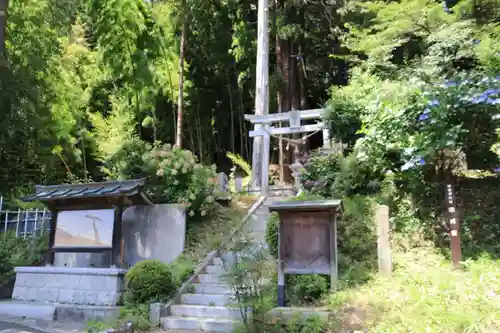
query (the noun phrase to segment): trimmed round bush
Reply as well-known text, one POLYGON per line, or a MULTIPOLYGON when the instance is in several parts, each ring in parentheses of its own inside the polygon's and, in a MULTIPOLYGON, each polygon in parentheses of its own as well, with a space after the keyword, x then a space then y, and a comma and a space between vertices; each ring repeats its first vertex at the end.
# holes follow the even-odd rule
POLYGON ((125 301, 129 303, 145 303, 159 301, 165 301, 173 295, 176 289, 176 285, 175 280, 172 274, 170 266, 159 261, 155 260, 145 260, 138 263, 130 269, 125 276, 126 284, 125 301))

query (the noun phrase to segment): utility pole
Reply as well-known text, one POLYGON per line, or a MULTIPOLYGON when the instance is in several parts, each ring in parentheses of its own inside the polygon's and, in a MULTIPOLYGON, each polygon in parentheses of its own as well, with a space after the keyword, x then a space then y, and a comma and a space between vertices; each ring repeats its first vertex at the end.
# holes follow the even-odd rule
MULTIPOLYGON (((269 25, 269 0, 258 0, 258 7, 257 51, 256 72, 256 84, 255 107, 255 115, 264 115, 268 114, 269 100, 269 33, 268 29, 269 25)), ((268 175, 262 168, 263 153, 270 152, 263 147, 263 136, 255 136, 253 140, 252 167, 252 188, 257 189, 261 187, 263 174, 268 175)), ((262 125, 255 125, 254 130, 259 130, 262 125)))

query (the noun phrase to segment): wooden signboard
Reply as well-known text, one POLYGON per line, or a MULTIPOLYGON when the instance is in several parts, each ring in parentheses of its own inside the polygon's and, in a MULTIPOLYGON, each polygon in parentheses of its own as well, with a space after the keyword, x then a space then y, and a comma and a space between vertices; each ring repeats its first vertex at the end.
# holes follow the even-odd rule
POLYGON ((54 248, 58 249, 65 248, 91 248, 95 247, 112 249, 113 245, 112 240, 114 224, 114 215, 115 213, 113 209, 100 209, 98 210, 82 210, 62 211, 58 213, 54 238, 54 248))
POLYGON ((55 252, 78 253, 98 253, 111 252, 111 258, 110 265, 118 267, 123 266, 124 250, 124 244, 122 232, 122 213, 126 207, 135 205, 152 204, 151 199, 142 191, 145 184, 145 179, 81 184, 65 184, 46 186, 37 185, 33 195, 23 198, 24 201, 38 201, 45 202, 51 210, 51 222, 47 258, 47 263, 51 265, 54 263, 54 256, 55 252))
POLYGON ((330 235, 331 231, 330 216, 330 211, 297 212, 282 212, 280 215, 281 222, 280 229, 280 252, 282 255, 284 274, 330 274, 330 264, 331 260, 330 249, 330 235))
POLYGON ((338 268, 337 249, 336 218, 341 212, 341 201, 336 199, 331 201, 321 201, 283 202, 274 204, 269 207, 270 212, 277 212, 279 216, 278 285, 278 306, 283 307, 285 303, 285 274, 315 274, 330 275, 331 281, 331 288, 335 289, 338 268))

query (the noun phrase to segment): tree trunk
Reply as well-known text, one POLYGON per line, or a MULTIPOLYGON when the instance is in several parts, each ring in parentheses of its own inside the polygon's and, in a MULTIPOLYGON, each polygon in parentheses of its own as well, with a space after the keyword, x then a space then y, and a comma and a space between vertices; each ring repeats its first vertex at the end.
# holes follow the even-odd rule
POLYGON ((5 35, 7 20, 7 16, 8 0, 0 0, 0 64, 6 58, 5 49, 5 35))
POLYGON ((292 110, 300 110, 301 104, 299 76, 298 70, 299 70, 298 66, 297 55, 297 49, 295 43, 293 43, 291 49, 292 54, 290 58, 291 62, 290 67, 290 88, 291 104, 292 110))
MULTIPOLYGON (((276 42, 275 46, 276 60, 276 67, 280 82, 280 84, 277 89, 277 100, 278 114, 283 112, 284 99, 283 84, 283 70, 284 72, 283 63, 282 46, 283 42, 279 35, 279 28, 276 21, 276 42)), ((284 150, 282 136, 280 135, 278 143, 279 149, 279 182, 284 184, 285 180, 284 159, 284 150)), ((284 4, 283 0, 276 0, 276 19, 280 15, 284 4)), ((282 124, 280 121, 279 125, 281 128, 282 124)))
MULTIPOLYGON (((299 72, 297 57, 297 50, 296 43, 291 43, 290 70, 290 86, 291 106, 292 110, 301 110, 301 104, 299 76, 298 70, 299 72)), ((293 157, 292 163, 294 163, 298 152, 295 152, 295 149, 290 149, 292 152, 292 159, 293 157)), ((300 139, 302 134, 292 134, 293 139, 300 139)), ((300 148, 299 153, 303 152, 302 151, 302 144, 300 148)))
POLYGON ((180 148, 182 148, 183 121, 184 103, 184 63, 185 43, 187 26, 186 23, 186 19, 184 16, 184 22, 182 23, 182 27, 180 41, 179 66, 179 81, 178 100, 177 123, 176 140, 175 145, 180 148))
MULTIPOLYGON (((302 45, 299 45, 298 51, 297 64, 298 77, 299 81, 300 89, 300 110, 308 110, 307 99, 306 79, 305 66, 305 57, 304 57, 302 45)), ((306 152, 310 152, 310 140, 306 140, 303 147, 306 152)))
MULTIPOLYGON (((282 91, 283 95, 282 106, 282 112, 289 112, 291 109, 291 101, 290 78, 290 41, 281 39, 280 42, 281 46, 282 62, 283 65, 282 70, 283 79, 282 83, 282 91)), ((289 182, 293 181, 291 174, 291 170, 287 167, 293 164, 293 148, 286 144, 286 148, 283 153, 284 175, 284 182, 289 182)))

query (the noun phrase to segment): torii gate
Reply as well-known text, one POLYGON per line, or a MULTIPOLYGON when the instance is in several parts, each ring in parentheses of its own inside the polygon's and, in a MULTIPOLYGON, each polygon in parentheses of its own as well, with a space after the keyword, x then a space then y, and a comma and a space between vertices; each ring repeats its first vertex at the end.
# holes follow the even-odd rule
MULTIPOLYGON (((307 133, 323 131, 323 147, 328 149, 331 148, 331 143, 328 129, 322 121, 315 124, 302 125, 301 120, 321 119, 326 109, 302 110, 304 111, 293 110, 289 112, 261 115, 245 115, 245 119, 249 121, 253 124, 255 129, 249 132, 249 137, 263 137, 263 146, 261 159, 261 185, 260 189, 253 188, 253 190, 260 190, 263 195, 267 194, 269 183, 269 170, 270 148, 270 137, 274 135, 283 135, 299 133, 307 133), (279 122, 288 122, 289 127, 272 127, 271 124, 279 122)), ((257 170, 259 159, 253 159, 252 164, 253 170, 257 170)), ((255 172, 251 177, 256 177, 255 172)))

